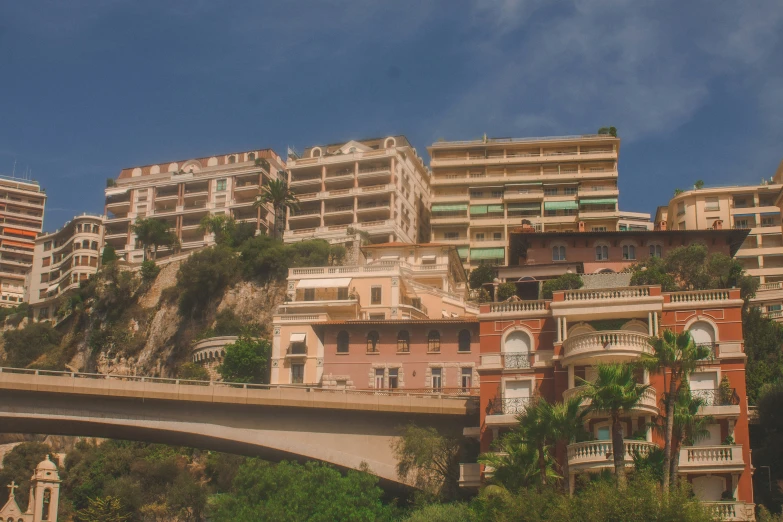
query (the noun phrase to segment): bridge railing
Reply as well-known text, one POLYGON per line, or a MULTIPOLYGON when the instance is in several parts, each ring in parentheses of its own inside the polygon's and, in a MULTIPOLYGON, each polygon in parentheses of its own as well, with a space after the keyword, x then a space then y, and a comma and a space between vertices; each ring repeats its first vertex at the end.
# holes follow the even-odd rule
POLYGON ((177 386, 187 386, 218 387, 241 389, 272 390, 279 389, 294 389, 308 392, 356 395, 406 396, 462 399, 479 396, 479 388, 447 388, 375 389, 347 389, 323 388, 317 385, 307 384, 260 384, 217 381, 209 381, 142 376, 77 372, 0 367, 0 374, 4 373, 77 379, 105 380, 146 383, 167 384, 177 386))

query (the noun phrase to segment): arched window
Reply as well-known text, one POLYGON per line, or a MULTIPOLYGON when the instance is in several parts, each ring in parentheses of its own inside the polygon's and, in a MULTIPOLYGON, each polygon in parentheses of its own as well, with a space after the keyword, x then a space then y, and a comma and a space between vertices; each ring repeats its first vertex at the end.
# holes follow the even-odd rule
POLYGON ((688 330, 694 343, 697 345, 712 346, 715 342, 715 331, 712 325, 703 321, 697 321, 690 326, 688 330))
POLYGON ((343 330, 337 334, 337 353, 349 353, 349 335, 347 331, 343 330))
POLYGON ((409 344, 409 334, 406 330, 402 330, 398 333, 397 340, 397 351, 399 352, 406 353, 410 351, 409 344))
POLYGON ((566 258, 566 250, 565 246, 553 246, 552 249, 552 261, 564 261, 566 258))
POLYGON ((230 157, 229 155, 228 162, 230 164, 234 164, 236 161, 236 156, 232 155, 230 157))
POLYGON ((248 152, 248 160, 250 161, 254 161, 255 159, 255 154, 254 152, 250 152, 249 154, 248 152))
POLYGON ((428 335, 428 352, 440 352, 440 333, 435 330, 431 330, 428 335))
POLYGON ((623 259, 626 260, 636 260, 635 247, 634 245, 625 245, 622 247, 623 255, 623 259))
POLYGON ((458 335, 458 352, 471 352, 471 333, 467 330, 461 330, 458 335))
POLYGON ((367 341, 366 348, 368 353, 377 353, 378 351, 379 335, 377 331, 370 331, 367 335, 367 341))
POLYGON ((649 247, 649 253, 650 257, 656 257, 661 258, 662 256, 662 246, 659 244, 651 244, 649 247))
POLYGON ((396 144, 396 140, 393 138, 388 138, 385 142, 385 148, 391 148, 395 146, 396 144))
POLYGON ((608 246, 602 245, 600 245, 595 247, 596 259, 598 261, 603 261, 608 260, 608 246))

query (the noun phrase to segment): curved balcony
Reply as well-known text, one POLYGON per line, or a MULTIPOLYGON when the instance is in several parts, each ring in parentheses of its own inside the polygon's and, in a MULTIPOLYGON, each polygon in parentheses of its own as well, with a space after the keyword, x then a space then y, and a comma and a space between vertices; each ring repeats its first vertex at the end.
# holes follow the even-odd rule
MULTIPOLYGON (((567 450, 567 455, 569 466, 571 471, 587 471, 613 467, 614 463, 612 455, 612 442, 608 440, 584 442, 568 445, 567 450)), ((657 447, 654 443, 640 440, 624 440, 625 452, 625 457, 624 459, 626 466, 633 465, 633 455, 637 452, 644 457, 651 450, 657 447)))
POLYGON ((564 364, 573 364, 596 357, 620 361, 639 358, 643 353, 651 353, 651 348, 648 341, 650 336, 637 332, 619 330, 621 331, 604 331, 582 334, 567 338, 563 343, 564 364))
MULTIPOLYGON (((640 401, 632 411, 635 413, 647 415, 659 415, 659 409, 657 403, 657 392, 655 388, 649 387, 644 392, 640 401)), ((582 395, 587 388, 587 386, 578 386, 573 388, 568 389, 563 392, 563 400, 565 401, 577 396, 582 395)), ((586 407, 590 405, 591 401, 585 398, 582 402, 582 407, 586 407)))

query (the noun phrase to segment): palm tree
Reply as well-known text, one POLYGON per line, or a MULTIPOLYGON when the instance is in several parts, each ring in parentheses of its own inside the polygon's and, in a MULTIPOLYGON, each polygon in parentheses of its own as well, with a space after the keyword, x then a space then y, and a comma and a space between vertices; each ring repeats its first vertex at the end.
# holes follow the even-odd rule
POLYGON ((625 464, 625 450, 620 416, 636 407, 642 399, 644 393, 650 386, 637 383, 634 377, 632 365, 618 363, 600 364, 596 367, 597 378, 593 382, 585 381, 585 390, 581 396, 591 401, 587 408, 587 412, 595 412, 609 416, 611 422, 612 444, 612 451, 618 487, 622 488, 626 487, 625 464))
POLYGON ((536 449, 541 485, 547 486, 549 475, 547 461, 551 460, 550 447, 555 438, 555 434, 552 423, 554 416, 552 412, 552 405, 543 398, 539 398, 532 403, 521 413, 517 415, 518 424, 516 428, 520 440, 536 449))
POLYGON ((147 251, 150 246, 154 246, 154 258, 157 258, 157 251, 159 246, 165 246, 174 247, 180 243, 175 233, 170 231, 168 223, 164 220, 152 218, 141 218, 136 220, 135 224, 131 225, 132 230, 142 244, 144 249, 144 260, 147 260, 147 251))
POLYGON ((690 446, 710 435, 707 426, 713 422, 713 417, 697 415, 699 408, 705 404, 705 400, 699 397, 692 397, 689 386, 686 385, 680 388, 675 404, 673 430, 671 467, 669 471, 671 484, 675 483, 678 477, 680 449, 682 445, 690 446))
POLYGON ((216 243, 221 244, 231 237, 231 235, 236 226, 236 222, 234 218, 223 214, 211 214, 204 216, 200 222, 200 230, 205 233, 210 233, 214 234, 215 240, 216 243))
MULTIPOLYGON (((519 430, 514 430, 497 439, 493 452, 482 454, 477 461, 492 470, 491 483, 496 486, 501 486, 507 490, 515 492, 540 483, 541 476, 538 459, 538 449, 525 442, 519 430)), ((553 479, 557 478, 553 468, 553 461, 550 457, 545 463, 547 477, 553 479)))
POLYGON ((664 398, 665 420, 664 445, 664 475, 663 488, 666 493, 669 489, 672 452, 672 439, 673 435, 675 402, 680 388, 687 379, 688 375, 694 371, 699 361, 708 358, 711 354, 709 347, 694 345, 689 332, 685 331, 677 334, 668 329, 663 332, 661 337, 654 337, 648 340, 652 350, 651 354, 642 354, 641 366, 653 373, 662 373, 664 381, 664 398), (670 379, 667 389, 666 380, 667 372, 670 379))
POLYGON ((281 179, 272 179, 262 186, 261 191, 254 204, 254 207, 260 207, 267 203, 271 203, 273 207, 275 219, 275 224, 273 234, 274 239, 278 237, 278 231, 281 235, 285 225, 285 209, 299 210, 299 201, 294 193, 290 191, 286 181, 281 179))
MULTIPOLYGON (((573 397, 563 402, 555 404, 549 410, 550 418, 547 422, 551 427, 555 440, 564 442, 566 446, 575 442, 586 433, 584 426, 587 413, 586 409, 582 407, 582 397, 573 397)), ((568 460, 566 456, 563 466, 563 484, 564 492, 570 493, 568 460)))

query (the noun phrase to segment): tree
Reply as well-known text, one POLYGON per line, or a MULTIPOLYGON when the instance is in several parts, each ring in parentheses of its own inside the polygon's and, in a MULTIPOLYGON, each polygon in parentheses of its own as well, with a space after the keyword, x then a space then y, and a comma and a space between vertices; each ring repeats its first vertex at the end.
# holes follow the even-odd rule
POLYGON ((750 308, 743 312, 743 333, 745 341, 745 353, 747 357, 746 371, 747 395, 750 404, 757 404, 765 385, 777 382, 783 382, 783 353, 780 349, 783 345, 783 325, 763 316, 761 310, 757 308, 750 308))
POLYGON ((160 269, 156 264, 154 260, 147 260, 142 262, 140 269, 140 273, 142 280, 146 283, 150 283, 155 280, 160 271, 160 269))
POLYGON ((236 281, 239 264, 236 254, 228 247, 216 245, 202 250, 191 255, 180 267, 176 275, 177 283, 177 288, 180 294, 179 301, 180 312, 184 315, 201 314, 211 306, 212 302, 220 296, 226 288, 236 281))
POLYGON ((179 367, 177 375, 179 379, 188 380, 207 381, 211 380, 209 373, 206 369, 197 363, 189 362, 183 364, 179 367))
POLYGON ((377 486, 378 478, 368 473, 349 471, 344 475, 334 468, 323 464, 309 462, 303 465, 284 461, 276 465, 255 459, 248 459, 238 470, 231 493, 215 496, 210 518, 216 522, 253 522, 260 521, 297 522, 301 521, 318 522, 344 521, 351 522, 367 522, 388 519, 390 510, 382 504, 383 491, 377 486))
POLYGON ((703 180, 699 179, 694 184, 694 189, 699 190, 704 188, 705 184, 705 183, 703 180))
POLYGON ((254 204, 255 207, 260 207, 266 204, 271 204, 274 212, 275 221, 273 237, 278 238, 281 236, 285 226, 285 209, 298 210, 299 206, 299 201, 296 196, 289 188, 286 181, 281 179, 272 179, 262 186, 261 191, 254 204))
POLYGON ((78 511, 75 518, 76 522, 124 522, 130 519, 132 516, 123 510, 120 499, 112 496, 91 499, 88 507, 78 511))
POLYGON ((545 299, 552 299, 554 291, 578 289, 582 287, 584 283, 578 274, 566 273, 556 278, 545 281, 542 286, 542 297, 545 299))
POLYGON ((632 286, 660 285, 663 292, 672 292, 679 289, 674 277, 667 271, 665 262, 662 258, 650 256, 643 261, 632 266, 630 269, 632 273, 630 284, 632 286))
POLYGON ((240 261, 243 273, 246 278, 258 280, 264 282, 271 280, 284 280, 287 275, 289 263, 285 247, 282 242, 264 235, 259 235, 248 240, 239 247, 240 255, 240 261))
POLYGON ((769 474, 758 471, 754 476, 754 500, 759 503, 774 511, 779 511, 783 500, 783 494, 777 484, 779 480, 783 479, 783 433, 783 410, 780 406, 783 402, 783 382, 778 382, 764 386, 760 393, 757 401, 759 426, 753 441, 753 456, 754 462, 760 462, 770 467, 769 474))
POLYGON ((414 424, 409 424, 402 429, 401 435, 392 442, 391 447, 398 461, 397 472, 400 479, 406 481, 412 477, 414 486, 428 494, 441 500, 451 500, 455 498, 457 493, 459 474, 459 459, 461 447, 461 438, 455 434, 442 434, 432 427, 419 427, 414 424))
POLYGON ((507 300, 511 297, 516 295, 517 286, 513 283, 508 282, 498 285, 498 300, 503 301, 507 300))
MULTIPOLYGON (((517 430, 513 430, 496 439, 493 451, 480 455, 478 462, 494 469, 488 483, 501 486, 507 490, 516 493, 523 489, 541 484, 541 474, 538 449, 525 441, 521 433, 517 430)), ((545 478, 554 480, 558 477, 555 472, 551 455, 547 454, 545 463, 546 467, 545 478)))
POLYGON ((168 223, 164 220, 153 218, 139 218, 131 227, 138 240, 142 243, 144 250, 144 260, 147 260, 147 251, 150 246, 154 247, 154 253, 153 258, 156 258, 158 247, 163 246, 174 247, 178 245, 179 241, 175 233, 171 232, 168 223))
POLYGON ((477 289, 482 288, 484 284, 492 283, 496 277, 496 272, 495 268, 482 262, 478 267, 470 271, 469 278, 469 286, 473 289, 477 289))
POLYGON ((711 416, 699 415, 699 408, 705 404, 704 399, 691 396, 690 387, 686 384, 679 391, 675 403, 671 455, 671 466, 669 470, 671 484, 676 484, 679 474, 679 455, 682 444, 691 446, 710 435, 707 428, 714 420, 711 416))
POLYGON ((213 234, 216 243, 222 245, 227 245, 231 246, 232 238, 237 226, 235 219, 225 214, 208 214, 201 219, 199 229, 204 232, 213 234))
POLYGON ((116 251, 112 245, 107 244, 104 247, 101 258, 101 263, 104 264, 110 263, 116 261, 118 258, 116 251))
POLYGON ((553 422, 552 405, 544 399, 540 398, 531 403, 524 411, 517 416, 518 425, 514 428, 518 431, 520 439, 536 449, 540 483, 545 487, 548 483, 549 473, 547 461, 551 460, 550 448, 555 438, 555 433, 553 422))
POLYGON ((613 363, 609 364, 599 364, 596 368, 597 377, 593 382, 585 381, 585 390, 581 396, 591 402, 586 410, 610 416, 611 423, 613 458, 615 471, 618 487, 624 489, 626 485, 625 462, 625 446, 620 418, 621 414, 629 412, 640 403, 649 385, 638 384, 635 380, 632 367, 626 364, 613 363))
POLYGON ((5 357, 5 365, 13 367, 26 367, 45 354, 53 350, 59 345, 62 335, 47 322, 31 322, 26 324, 24 328, 7 330, 3 333, 5 357))
POLYGON ((674 191, 674 195, 675 197, 683 193, 685 191, 679 188, 676 188, 674 191))
MULTIPOLYGON (((27 506, 29 494, 31 471, 52 452, 51 446, 38 442, 24 442, 12 448, 4 457, 0 471, 0 484, 4 486, 14 481, 19 486, 15 494, 17 502, 20 506, 27 506)), ((4 505, 8 497, 9 489, 4 487, 0 493, 0 506, 4 505)))
MULTIPOLYGON (((573 397, 563 402, 553 405, 549 412, 550 416, 549 422, 555 440, 563 442, 566 446, 576 442, 587 434, 584 427, 587 410, 582 407, 582 401, 581 397, 573 397)), ((563 486, 566 493, 570 492, 569 485, 569 473, 568 458, 563 460, 563 486)))
POLYGON ((694 345, 689 332, 685 331, 677 334, 667 328, 660 337, 653 337, 648 341, 652 349, 652 354, 642 353, 641 365, 649 371, 662 374, 665 388, 667 372, 669 376, 668 390, 664 390, 665 423, 664 440, 664 468, 665 472, 663 485, 664 491, 668 492, 669 488, 672 453, 672 444, 675 416, 674 418, 675 401, 684 382, 687 387, 688 375, 695 369, 699 361, 706 359, 712 355, 709 347, 694 345))
POLYGON ((603 127, 599 128, 598 133, 600 135, 610 135, 614 137, 617 137, 617 130, 615 127, 611 126, 609 127, 603 127))
POLYGON ((226 346, 223 362, 218 366, 217 370, 224 380, 228 382, 263 384, 268 382, 267 372, 269 356, 272 348, 267 340, 244 336, 240 336, 236 342, 226 346))

